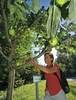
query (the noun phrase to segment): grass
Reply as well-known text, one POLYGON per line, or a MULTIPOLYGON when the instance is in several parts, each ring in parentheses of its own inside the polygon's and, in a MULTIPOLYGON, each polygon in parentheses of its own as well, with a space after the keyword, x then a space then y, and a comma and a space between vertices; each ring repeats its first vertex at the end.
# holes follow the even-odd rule
POLYGON ((67 95, 68 100, 76 100, 76 82, 69 82, 71 92, 67 95))
MULTIPOLYGON (((15 89, 13 97, 14 99, 12 100, 36 100, 36 95, 35 97, 36 92, 35 94, 36 87, 35 89, 35 83, 31 84, 25 85, 15 89)), ((67 93, 67 99, 70 100, 76 100, 76 82, 69 82, 70 87, 71 91, 68 95, 67 93)), ((39 86, 38 84, 39 90, 39 100, 43 100, 42 99, 44 95, 45 85, 45 81, 43 81, 39 82, 39 86)), ((5 100, 5 93, 4 92, 0 92, 0 100, 5 100)))

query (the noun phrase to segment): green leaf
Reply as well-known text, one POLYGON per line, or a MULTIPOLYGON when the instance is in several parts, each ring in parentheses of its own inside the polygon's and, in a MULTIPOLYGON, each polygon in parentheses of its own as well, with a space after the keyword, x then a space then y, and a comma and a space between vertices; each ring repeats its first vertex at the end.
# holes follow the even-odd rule
POLYGON ((9 33, 11 36, 15 36, 15 30, 14 29, 11 29, 10 28, 9 33))
POLYGON ((9 5, 10 15, 11 13, 11 15, 15 13, 16 9, 17 8, 13 5, 9 5))
POLYGON ((53 46, 57 46, 59 41, 58 38, 59 37, 55 37, 53 38, 48 42, 53 46))

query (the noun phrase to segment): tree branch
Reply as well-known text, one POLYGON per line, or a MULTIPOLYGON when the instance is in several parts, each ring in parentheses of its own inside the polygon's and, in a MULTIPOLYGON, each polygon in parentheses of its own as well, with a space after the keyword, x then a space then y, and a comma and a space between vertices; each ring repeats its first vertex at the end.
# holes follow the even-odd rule
POLYGON ((2 48, 0 46, 0 54, 8 61, 10 61, 8 57, 2 52, 2 48))
POLYGON ((6 35, 6 37, 11 47, 11 42, 9 38, 9 33, 8 35, 9 31, 8 33, 8 27, 7 16, 6 15, 4 6, 5 0, 1 0, 1 4, 2 14, 4 22, 5 31, 6 35))

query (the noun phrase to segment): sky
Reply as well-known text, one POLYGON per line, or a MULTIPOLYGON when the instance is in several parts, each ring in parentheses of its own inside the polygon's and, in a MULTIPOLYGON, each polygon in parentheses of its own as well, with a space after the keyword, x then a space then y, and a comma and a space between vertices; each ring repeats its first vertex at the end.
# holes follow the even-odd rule
POLYGON ((45 6, 43 7, 48 8, 49 4, 50 4, 50 0, 41 0, 40 2, 41 6, 45 6))
MULTIPOLYGON (((40 0, 40 4, 42 8, 43 5, 45 8, 48 8, 49 5, 51 0, 40 0)), ((27 3, 31 5, 31 0, 27 0, 27 3)))

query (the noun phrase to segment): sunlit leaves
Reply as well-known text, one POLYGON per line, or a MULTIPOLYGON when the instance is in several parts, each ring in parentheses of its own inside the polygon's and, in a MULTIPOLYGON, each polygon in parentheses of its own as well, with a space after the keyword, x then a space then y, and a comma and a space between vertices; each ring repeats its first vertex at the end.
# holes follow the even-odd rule
POLYGON ((11 28, 10 30, 9 28, 9 33, 11 36, 15 36, 15 30, 11 28))
POLYGON ((34 36, 32 35, 32 31, 29 29, 28 29, 21 35, 18 46, 17 47, 17 51, 19 56, 24 56, 29 54, 30 52, 31 54, 32 42, 34 40, 34 36))
POLYGON ((17 19, 18 20, 24 20, 25 16, 24 17, 25 12, 23 11, 25 11, 24 6, 22 9, 21 5, 20 5, 16 3, 16 5, 10 5, 9 8, 10 11, 10 15, 17 19), (14 16, 15 16, 16 17, 14 17, 14 16))
POLYGON ((15 13, 16 9, 17 8, 13 5, 9 5, 10 13, 12 15, 15 13))
POLYGON ((60 43, 57 42, 59 42, 58 37, 54 37, 49 41, 50 45, 51 45, 55 47, 56 46, 60 43))
POLYGON ((71 48, 68 48, 68 51, 71 53, 75 53, 76 51, 73 47, 69 47, 71 48))

